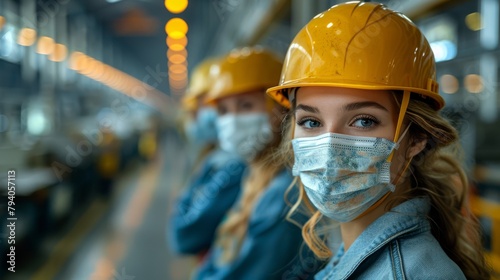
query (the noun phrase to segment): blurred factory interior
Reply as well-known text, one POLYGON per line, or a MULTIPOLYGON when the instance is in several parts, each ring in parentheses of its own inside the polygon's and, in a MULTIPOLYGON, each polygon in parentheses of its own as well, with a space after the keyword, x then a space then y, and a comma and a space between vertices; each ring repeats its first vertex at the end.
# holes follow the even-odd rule
MULTIPOLYGON (((179 128, 180 105, 192 68, 206 58, 223 54, 236 47, 262 45, 284 56, 293 36, 316 14, 341 1, 329 0, 207 0, 175 1, 143 0, 0 0, 0 216, 2 227, 0 241, 0 279, 188 279, 195 259, 173 255, 165 242, 165 229, 171 204, 187 179, 190 162, 190 150, 179 128), (9 271, 8 191, 7 185, 10 169, 15 171, 16 192, 15 197, 15 273, 9 271)), ((500 144, 499 43, 499 0, 382 0, 386 5, 407 15, 423 30, 435 53, 440 91, 447 103, 443 112, 459 130, 465 152, 464 159, 474 187, 474 197, 471 201, 485 228, 485 250, 496 265, 500 266, 500 144)))

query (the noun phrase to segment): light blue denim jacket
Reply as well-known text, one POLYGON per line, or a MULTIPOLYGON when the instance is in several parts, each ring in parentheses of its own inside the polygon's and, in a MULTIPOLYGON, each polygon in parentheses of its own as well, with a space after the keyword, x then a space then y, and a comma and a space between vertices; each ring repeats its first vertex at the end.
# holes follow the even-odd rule
POLYGON ((246 169, 246 165, 240 158, 217 148, 206 157, 198 173, 194 175, 191 181, 176 202, 167 227, 167 238, 170 248, 178 253, 187 254, 196 254, 201 253, 209 249, 213 241, 216 229, 219 225, 228 211, 236 201, 239 195, 242 177, 246 169))
POLYGON ((312 279, 324 264, 316 259, 303 243, 300 228, 284 219, 290 208, 284 200, 285 193, 293 178, 289 171, 283 170, 273 179, 257 201, 250 218, 247 232, 238 255, 232 262, 221 264, 218 261, 223 251, 220 247, 214 246, 202 265, 197 271, 193 279, 202 280, 259 280, 282 279, 297 280, 312 279))
POLYGON ((325 268, 316 275, 314 279, 426 279, 444 279, 449 280, 466 279, 460 268, 448 257, 432 234, 429 222, 426 217, 430 209, 430 201, 425 198, 417 198, 402 203, 376 220, 356 239, 347 252, 344 252, 343 244, 336 254, 325 268))

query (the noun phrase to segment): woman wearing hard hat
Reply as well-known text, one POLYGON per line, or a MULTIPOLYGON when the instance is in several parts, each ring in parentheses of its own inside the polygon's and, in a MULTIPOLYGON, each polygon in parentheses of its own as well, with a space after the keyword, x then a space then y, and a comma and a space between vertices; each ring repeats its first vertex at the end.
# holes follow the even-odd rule
POLYGON ((204 104, 203 100, 211 85, 211 81, 209 77, 210 67, 217 62, 217 58, 208 58, 203 61, 194 68, 189 80, 189 85, 181 101, 183 117, 182 120, 183 131, 188 141, 188 149, 189 156, 193 158, 190 163, 195 171, 206 156, 216 148, 217 138, 217 134, 215 124, 217 113, 213 106, 208 106, 204 104))
POLYGON ((195 254, 202 258, 213 242, 216 230, 227 212, 237 199, 240 192, 241 178, 246 167, 245 163, 236 155, 224 151, 217 147, 217 134, 215 124, 217 113, 213 107, 205 105, 203 101, 211 86, 209 75, 210 67, 216 63, 217 59, 207 59, 194 69, 187 92, 183 101, 184 107, 189 109, 192 114, 193 118, 188 126, 188 137, 194 145, 198 145, 202 147, 196 163, 193 167, 189 181, 175 204, 167 229, 169 243, 171 248, 178 253, 187 254, 195 254))
POLYGON ((289 206, 284 200, 285 193, 292 180, 290 172, 273 155, 273 151, 277 149, 281 141, 280 125, 283 118, 283 108, 266 96, 265 89, 278 82, 282 64, 271 52, 258 47, 232 50, 213 70, 214 83, 207 96, 207 102, 216 105, 218 113, 217 126, 219 142, 222 149, 240 156, 245 159, 249 166, 242 185, 242 195, 218 230, 215 244, 195 274, 195 279, 281 279, 285 277, 312 277, 319 268, 314 258, 308 258, 308 267, 303 267, 299 253, 306 254, 301 248, 303 241, 300 229, 285 219, 289 206))
POLYGON ((291 108, 287 135, 291 136, 284 148, 293 160, 293 174, 299 178, 300 191, 306 194, 300 202, 310 206, 313 215, 303 228, 304 238, 312 250, 320 257, 332 259, 315 279, 489 279, 489 273, 482 254, 479 228, 467 204, 467 180, 456 153, 459 147, 457 131, 437 113, 444 105, 443 98, 439 96, 433 54, 429 44, 421 32, 408 18, 379 4, 362 2, 349 2, 334 6, 313 18, 296 36, 288 50, 279 85, 268 89, 268 94, 283 105, 291 108), (334 255, 318 235, 318 224, 323 217, 340 223, 343 244, 334 255), (457 176, 462 180, 458 186, 452 183, 457 176))

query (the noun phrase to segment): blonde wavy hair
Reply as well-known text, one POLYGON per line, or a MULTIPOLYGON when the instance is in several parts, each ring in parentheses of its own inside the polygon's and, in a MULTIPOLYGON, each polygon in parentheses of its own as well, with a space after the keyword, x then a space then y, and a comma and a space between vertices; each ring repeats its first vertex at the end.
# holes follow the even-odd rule
MULTIPOLYGON (((409 177, 412 187, 405 193, 391 199, 387 205, 388 210, 405 201, 415 197, 429 197, 431 202, 431 210, 428 216, 431 226, 431 232, 446 253, 461 269, 468 279, 489 279, 491 271, 486 262, 482 252, 481 233, 478 221, 471 211, 468 201, 468 181, 464 170, 461 165, 462 151, 456 129, 425 102, 417 98, 412 98, 408 106, 405 121, 412 123, 409 132, 412 143, 417 143, 423 139, 427 139, 426 147, 422 152, 414 157, 405 176, 409 177)), ((289 220, 298 209, 308 212, 310 219, 302 226, 302 234, 306 243, 318 258, 325 259, 332 257, 332 253, 328 244, 328 236, 325 232, 325 228, 329 225, 308 199, 303 186, 298 178, 299 198, 288 214, 289 220)), ((293 153, 291 142, 293 137, 292 128, 295 120, 291 109, 284 124, 284 138, 279 151, 279 157, 289 165, 293 166, 293 153)), ((401 99, 402 94, 393 93, 397 100, 401 99)))
POLYGON ((242 184, 242 194, 236 206, 229 212, 227 220, 218 228, 216 243, 222 247, 223 254, 219 262, 226 263, 233 261, 238 254, 248 229, 249 219, 256 203, 258 199, 268 186, 272 179, 284 168, 284 164, 275 156, 282 140, 280 128, 285 112, 278 108, 275 102, 266 96, 268 103, 273 105, 270 120, 273 131, 273 139, 256 157, 249 165, 248 169, 249 173, 242 184))

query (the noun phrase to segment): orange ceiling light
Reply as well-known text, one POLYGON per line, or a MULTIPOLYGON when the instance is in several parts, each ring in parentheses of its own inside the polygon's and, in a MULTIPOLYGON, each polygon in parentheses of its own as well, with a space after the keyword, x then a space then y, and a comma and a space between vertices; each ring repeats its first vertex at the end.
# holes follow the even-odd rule
POLYGON ((178 55, 177 54, 181 55, 185 57, 187 57, 187 51, 184 49, 177 51, 170 49, 168 49, 167 53, 167 57, 169 58, 174 55, 178 55))
POLYGON ((168 75, 171 77, 175 76, 178 77, 182 77, 183 79, 187 79, 187 72, 173 72, 170 70, 169 69, 168 75))
POLYGON ((183 36, 183 37, 175 39, 171 37, 167 37, 166 42, 168 47, 171 48, 172 48, 173 45, 180 45, 184 48, 187 46, 188 40, 186 36, 183 36))
POLYGON ((187 57, 180 54, 175 54, 168 57, 169 62, 171 62, 173 64, 181 64, 185 62, 187 57))
POLYGON ((82 60, 82 68, 80 69, 80 73, 87 76, 94 71, 94 67, 96 66, 94 58, 88 56, 84 56, 84 57, 82 60))
POLYGON ((103 81, 104 67, 105 64, 98 60, 93 59, 91 62, 89 71, 88 76, 98 81, 103 81))
POLYGON ((187 81, 175 82, 177 81, 170 81, 169 84, 171 88, 182 89, 187 87, 187 81))
POLYGON ((184 90, 186 87, 186 85, 180 85, 170 84, 170 88, 174 90, 184 90))
POLYGON ((454 76, 449 74, 444 74, 446 75, 442 75, 440 79, 440 84, 441 90, 445 93, 449 94, 453 94, 457 92, 459 89, 459 83, 458 79, 454 76))
POLYGON ((187 85, 173 85, 171 84, 170 86, 171 90, 177 91, 181 91, 185 90, 186 86, 187 85))
POLYGON ((48 55, 52 53, 54 51, 55 47, 55 44, 54 39, 46 36, 41 36, 38 41, 37 48, 36 52, 40 54, 48 55))
POLYGON ((173 79, 171 80, 175 80, 178 81, 187 79, 187 72, 179 73, 177 73, 169 72, 169 77, 173 79))
POLYGON ((176 14, 183 12, 187 7, 188 5, 188 0, 166 0, 164 1, 166 9, 170 12, 176 14))
POLYGON ((18 35, 17 42, 19 45, 26 46, 30 46, 34 44, 36 40, 37 33, 34 29, 28 28, 22 28, 19 33, 18 35))
POLYGON ((185 37, 188 31, 188 26, 186 22, 182 19, 180 18, 172 18, 167 22, 165 26, 165 30, 169 37, 173 38, 174 39, 180 39, 183 37, 185 37))
POLYGON ((80 71, 83 69, 86 57, 82 52, 73 52, 70 57, 69 62, 69 68, 76 71, 80 71))
POLYGON ((174 51, 180 51, 185 50, 185 47, 179 44, 175 44, 173 45, 168 49, 170 49, 174 51))
POLYGON ((103 83, 109 83, 112 81, 116 74, 115 75, 113 67, 110 66, 106 64, 103 64, 102 69, 102 79, 103 83))
POLYGON ((465 77, 464 81, 464 85, 467 90, 471 93, 480 93, 482 92, 484 88, 484 84, 483 80, 481 76, 476 74, 470 74, 465 77))
POLYGON ((175 76, 169 75, 169 83, 172 84, 183 85, 187 84, 187 76, 175 76))
POLYGON ((61 62, 65 60, 67 56, 67 51, 68 51, 66 46, 62 44, 56 44, 54 48, 54 50, 49 56, 49 60, 56 62, 61 62))
POLYGON ((169 66, 169 72, 177 74, 183 73, 187 73, 187 67, 185 65, 181 64, 173 64, 169 66))
POLYGON ((180 63, 174 63, 170 61, 168 61, 168 67, 171 67, 173 65, 182 65, 186 67, 188 67, 188 63, 186 59, 184 62, 180 63))
POLYGON ((185 36, 179 39, 174 39, 168 36, 167 35, 166 43, 169 48, 170 49, 176 51, 180 51, 185 49, 187 44, 187 37, 185 36))

